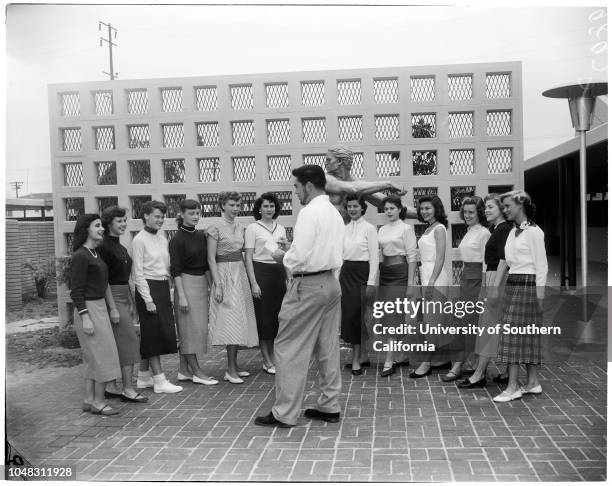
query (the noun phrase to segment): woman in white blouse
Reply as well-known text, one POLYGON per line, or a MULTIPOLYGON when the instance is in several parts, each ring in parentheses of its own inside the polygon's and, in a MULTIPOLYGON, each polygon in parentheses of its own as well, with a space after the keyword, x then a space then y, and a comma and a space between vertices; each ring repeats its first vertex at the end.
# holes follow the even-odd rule
MULTIPOLYGON (((506 262, 509 267, 509 273, 506 285, 502 326, 507 325, 519 330, 527 326, 542 324, 542 305, 548 269, 543 232, 533 221, 535 214, 535 207, 529 195, 523 191, 513 191, 502 195, 502 201, 507 218, 514 223, 515 229, 511 230, 506 241, 505 252, 506 262)), ((509 365, 509 379, 506 389, 492 400, 496 402, 507 402, 520 398, 525 394, 541 394, 542 390, 537 374, 537 366, 541 364, 542 354, 540 334, 501 334, 498 349, 498 360, 509 365), (525 364, 527 369, 527 384, 520 386, 518 379, 520 364, 525 364)))
POLYGON ((346 225, 343 243, 343 264, 341 268, 339 279, 342 292, 341 309, 342 313, 341 324, 341 338, 352 345, 352 362, 349 366, 353 375, 362 375, 362 366, 369 366, 366 346, 367 334, 365 326, 365 316, 367 300, 375 296, 375 286, 379 263, 378 242, 378 235, 375 227, 364 219, 364 215, 367 209, 367 205, 363 197, 355 195, 348 195, 345 201, 345 206, 350 222, 346 225))
POLYGON ((278 243, 286 239, 286 229, 276 221, 281 209, 279 200, 274 193, 264 193, 254 202, 253 215, 256 221, 246 228, 245 235, 246 270, 250 281, 258 333, 263 362, 263 370, 269 374, 276 374, 273 359, 273 344, 278 332, 278 316, 286 289, 286 273, 283 265, 272 258, 272 254, 278 247, 278 243))
MULTIPOLYGON (((460 210, 460 216, 467 226, 467 230, 458 247, 463 265, 459 293, 459 299, 464 302, 477 302, 483 283, 483 276, 486 269, 484 262, 485 248, 491 232, 486 228, 485 206, 482 198, 475 196, 465 197, 462 202, 460 210)), ((473 351, 475 340, 473 333, 465 335, 458 335, 449 346, 451 353, 449 357, 453 363, 451 370, 441 380, 449 382, 461 378, 461 365, 465 360, 467 353, 473 351)), ((457 326, 466 327, 470 324, 475 324, 473 313, 458 319, 457 326)))
MULTIPOLYGON (((385 214, 389 222, 379 229, 378 237, 383 259, 380 268, 380 293, 377 300, 394 302, 398 298, 412 298, 414 289, 417 252, 416 237, 412 226, 404 223, 407 211, 398 196, 387 196, 382 202, 385 214)), ((393 374, 396 369, 393 352, 391 348, 387 352, 381 376, 385 377, 393 374)), ((397 326, 405 323, 406 319, 405 314, 389 314, 385 320, 385 326, 397 326)), ((402 339, 397 335, 387 336, 389 341, 402 339)), ((399 364, 409 364, 403 359, 399 364)))
MULTIPOLYGON (((425 196, 419 199, 417 213, 419 221, 427 223, 428 227, 418 241, 421 262, 420 271, 421 284, 423 288, 423 298, 427 301, 438 301, 445 298, 450 279, 444 267, 445 263, 448 219, 442 202, 438 196, 425 196)), ((420 364, 409 376, 415 379, 424 377, 431 374, 433 366, 437 369, 442 369, 442 364, 432 366, 431 359, 432 355, 421 353, 426 358, 420 364)), ((445 317, 435 312, 423 312, 423 321, 434 326, 445 321, 445 317)), ((438 347, 446 343, 441 340, 431 336, 420 336, 430 342, 434 341, 438 347)))

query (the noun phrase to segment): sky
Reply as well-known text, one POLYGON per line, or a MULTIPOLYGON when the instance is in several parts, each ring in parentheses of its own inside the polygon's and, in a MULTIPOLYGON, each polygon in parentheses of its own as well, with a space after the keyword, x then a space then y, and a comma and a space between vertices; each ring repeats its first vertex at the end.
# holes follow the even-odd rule
POLYGON ((545 7, 385 6, 307 6, 51 5, 9 5, 6 10, 7 82, 6 178, 5 185, 7 195, 14 193, 9 184, 16 180, 25 182, 20 194, 51 191, 51 183, 47 85, 53 83, 107 80, 102 71, 108 71, 108 48, 99 46, 98 20, 109 22, 118 29, 114 59, 119 80, 129 79, 405 66, 507 61, 522 61, 524 156, 529 158, 574 136, 566 101, 542 98, 542 91, 561 84, 590 80, 607 80, 607 17, 600 7, 545 7))

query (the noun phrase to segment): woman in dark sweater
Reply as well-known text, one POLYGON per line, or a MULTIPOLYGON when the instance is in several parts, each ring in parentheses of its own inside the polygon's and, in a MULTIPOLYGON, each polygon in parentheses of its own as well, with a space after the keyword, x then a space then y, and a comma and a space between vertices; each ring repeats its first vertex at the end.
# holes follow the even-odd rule
POLYGON ((130 288, 129 283, 132 264, 132 260, 126 248, 121 244, 119 239, 125 232, 127 226, 126 209, 115 206, 111 206, 103 211, 101 219, 104 230, 104 239, 98 247, 99 255, 108 266, 111 295, 120 317, 119 322, 113 325, 112 329, 114 334, 121 368, 123 391, 113 390, 107 390, 106 397, 119 396, 122 401, 137 402, 147 402, 147 398, 135 391, 132 381, 134 364, 140 361, 139 344, 132 318, 135 308, 133 292, 130 288))
POLYGON ((77 220, 74 231, 73 246, 74 251, 71 264, 71 296, 74 306, 74 325, 83 353, 85 385, 85 396, 82 409, 96 414, 107 415, 114 415, 118 412, 106 404, 104 395, 106 384, 121 375, 118 354, 107 308, 107 302, 110 308, 110 318, 115 322, 119 322, 119 314, 114 304, 108 283, 108 267, 97 252, 96 247, 102 239, 104 230, 98 214, 85 214, 77 220))
POLYGON ((207 259, 207 249, 206 232, 195 229, 200 217, 201 206, 197 201, 188 199, 180 203, 181 214, 177 217, 178 231, 169 243, 170 269, 175 284, 174 303, 174 310, 179 340, 180 360, 178 380, 207 385, 214 385, 219 382, 205 373, 198 364, 198 355, 203 356, 208 351, 208 288, 210 284, 210 272, 207 259))

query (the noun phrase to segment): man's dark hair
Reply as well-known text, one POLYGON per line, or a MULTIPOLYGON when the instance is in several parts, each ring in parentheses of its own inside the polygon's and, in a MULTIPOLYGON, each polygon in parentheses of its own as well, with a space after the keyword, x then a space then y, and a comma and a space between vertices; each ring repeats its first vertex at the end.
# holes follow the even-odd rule
POLYGON ((146 223, 145 219, 145 215, 149 215, 156 209, 158 209, 165 215, 167 211, 167 206, 163 202, 154 200, 152 201, 148 201, 142 205, 141 210, 141 218, 144 224, 146 223))
POLYGON ((311 164, 313 165, 304 165, 292 170, 292 175, 304 186, 307 182, 311 182, 316 189, 324 190, 326 182, 325 173, 321 167, 317 165, 311 164))

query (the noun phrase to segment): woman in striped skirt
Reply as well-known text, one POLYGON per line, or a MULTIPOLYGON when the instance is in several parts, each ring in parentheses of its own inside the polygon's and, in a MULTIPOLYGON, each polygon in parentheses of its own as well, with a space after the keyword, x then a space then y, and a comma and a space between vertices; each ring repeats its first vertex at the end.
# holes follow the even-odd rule
POLYGON ((523 191, 513 191, 505 194, 501 198, 507 218, 514 223, 515 227, 508 236, 505 247, 506 261, 509 267, 509 274, 506 286, 502 325, 508 325, 519 331, 515 334, 501 334, 498 349, 498 361, 509 364, 509 381, 506 389, 492 400, 496 402, 506 402, 520 398, 525 394, 538 394, 543 392, 537 376, 537 366, 541 364, 542 358, 541 340, 539 334, 520 334, 522 329, 533 324, 537 326, 542 324, 542 305, 548 268, 544 240, 544 232, 533 222, 535 207, 529 195, 523 191), (518 379, 520 364, 525 364, 527 369, 527 382, 525 386, 520 386, 518 379))
POLYGON ((102 240, 104 231, 100 218, 97 214, 83 214, 76 222, 74 231, 73 248, 74 252, 71 263, 71 291, 70 295, 74 305, 74 325, 83 354, 85 386, 85 396, 82 407, 83 410, 102 415, 116 415, 118 411, 106 404, 104 395, 106 384, 121 376, 120 364, 115 340, 111 326, 111 319, 115 324, 119 322, 120 317, 110 293, 108 282, 108 267, 97 252, 96 247, 102 240), (110 308, 110 317, 107 307, 107 303, 110 308))
POLYGON ((228 365, 224 380, 234 384, 244 383, 243 378, 249 376, 250 372, 238 370, 237 355, 239 346, 254 347, 258 345, 258 334, 251 291, 242 254, 244 244, 245 226, 235 221, 240 211, 240 194, 236 192, 223 192, 219 193, 219 204, 222 210, 222 218, 207 228, 208 261, 214 283, 210 303, 209 327, 212 345, 226 345, 228 365))

